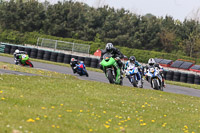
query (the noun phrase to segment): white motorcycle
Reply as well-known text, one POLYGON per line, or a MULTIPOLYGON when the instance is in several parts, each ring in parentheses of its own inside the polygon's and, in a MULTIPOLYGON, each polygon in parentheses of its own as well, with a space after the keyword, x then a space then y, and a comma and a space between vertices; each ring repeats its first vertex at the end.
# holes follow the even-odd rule
POLYGON ((147 74, 146 75, 148 79, 148 80, 150 83, 152 88, 156 90, 160 90, 163 91, 163 81, 162 83, 163 80, 161 74, 160 75, 160 70, 156 67, 151 67, 150 69, 149 67, 147 74))
POLYGON ((142 78, 138 69, 139 68, 134 65, 129 65, 131 66, 128 66, 126 71, 125 72, 126 76, 134 87, 138 87, 143 88, 143 85, 142 78))

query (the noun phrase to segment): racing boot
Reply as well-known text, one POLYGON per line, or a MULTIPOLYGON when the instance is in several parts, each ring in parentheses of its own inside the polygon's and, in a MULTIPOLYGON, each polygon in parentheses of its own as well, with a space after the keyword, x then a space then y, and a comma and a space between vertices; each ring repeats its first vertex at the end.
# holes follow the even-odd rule
POLYGON ((163 78, 162 83, 163 87, 166 88, 166 85, 163 78))

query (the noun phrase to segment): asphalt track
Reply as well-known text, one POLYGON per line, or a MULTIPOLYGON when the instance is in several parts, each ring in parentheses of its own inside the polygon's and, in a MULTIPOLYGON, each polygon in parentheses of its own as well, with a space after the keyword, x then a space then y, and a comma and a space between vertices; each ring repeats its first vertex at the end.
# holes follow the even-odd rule
MULTIPOLYGON (((105 73, 96 72, 92 71, 88 71, 89 77, 84 76, 80 76, 76 74, 73 74, 72 69, 68 67, 61 66, 44 63, 31 61, 33 62, 34 68, 41 69, 58 72, 61 73, 74 75, 78 77, 80 79, 85 80, 89 80, 101 82, 109 83, 107 79, 104 74, 105 73)), ((200 97, 200 90, 191 88, 184 87, 172 85, 167 84, 165 89, 164 87, 164 90, 165 92, 181 94, 198 97, 200 97)), ((10 71, 2 69, 0 69, 0 73, 18 74, 21 75, 27 75, 31 76, 35 74, 21 73, 23 72, 10 71)), ((9 63, 14 64, 13 58, 6 57, 2 56, 0 56, 0 62, 5 62, 9 63)), ((124 77, 123 84, 125 86, 132 86, 126 77, 125 79, 124 77)), ((144 89, 152 89, 149 83, 145 81, 144 82, 144 89)))

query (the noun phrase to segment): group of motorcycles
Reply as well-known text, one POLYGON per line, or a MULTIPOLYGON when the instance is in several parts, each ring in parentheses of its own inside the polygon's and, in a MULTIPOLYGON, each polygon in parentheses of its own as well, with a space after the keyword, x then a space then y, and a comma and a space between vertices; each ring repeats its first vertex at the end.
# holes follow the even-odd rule
POLYGON ((117 61, 113 58, 111 54, 108 53, 103 56, 103 60, 100 63, 107 78, 111 84, 117 84, 122 85, 123 83, 123 77, 125 76, 129 78, 129 80, 134 87, 144 88, 143 87, 143 75, 145 75, 146 80, 150 83, 152 88, 156 90, 160 90, 163 91, 163 80, 159 69, 155 67, 152 67, 146 70, 144 71, 146 72, 142 72, 141 68, 139 68, 134 65, 130 66, 125 70, 122 73, 118 66, 117 61))
MULTIPOLYGON (((119 68, 117 62, 112 56, 111 54, 107 53, 103 56, 102 62, 101 60, 100 64, 102 67, 103 72, 104 70, 105 75, 109 81, 109 83, 114 84, 122 85, 123 83, 123 78, 126 76, 129 80, 131 84, 135 87, 143 88, 143 75, 145 75, 146 80, 150 83, 152 88, 156 90, 160 90, 163 91, 163 80, 161 75, 160 70, 155 67, 152 67, 147 70, 146 69, 144 74, 144 72, 141 72, 141 69, 133 65, 134 66, 130 66, 125 70, 124 71, 119 68)), ((75 72, 81 76, 85 75, 87 77, 89 76, 88 71, 87 73, 86 67, 83 61, 78 61, 74 59, 72 59, 70 63, 70 64, 74 74, 75 72)), ((30 60, 28 55, 27 54, 23 54, 19 56, 20 60, 18 63, 19 65, 33 67, 33 65, 30 60)))

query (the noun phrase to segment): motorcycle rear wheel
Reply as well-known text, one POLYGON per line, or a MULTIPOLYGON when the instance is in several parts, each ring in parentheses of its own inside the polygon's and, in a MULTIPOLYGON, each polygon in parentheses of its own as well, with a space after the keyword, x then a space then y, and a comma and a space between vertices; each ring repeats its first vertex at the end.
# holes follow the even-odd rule
POLYGON ((85 73, 86 77, 90 77, 89 76, 87 72, 86 70, 85 73))
POLYGON ((33 65, 30 61, 26 61, 26 65, 27 65, 31 67, 33 67, 33 65))

